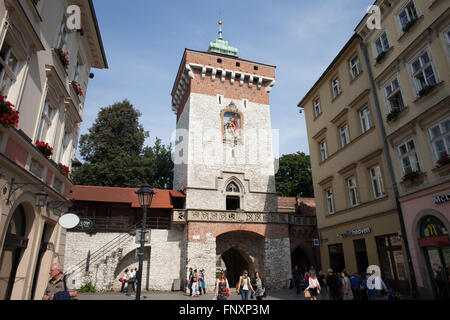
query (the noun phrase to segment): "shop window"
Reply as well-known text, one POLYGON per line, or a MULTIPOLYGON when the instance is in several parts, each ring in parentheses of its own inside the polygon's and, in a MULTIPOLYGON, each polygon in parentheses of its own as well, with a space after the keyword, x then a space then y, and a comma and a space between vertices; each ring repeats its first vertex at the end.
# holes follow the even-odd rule
POLYGON ((328 247, 329 251, 330 265, 334 272, 341 272, 346 268, 345 265, 345 261, 343 249, 343 245, 341 244, 336 244, 334 245, 329 245, 328 247))
POLYGON ((352 241, 354 242, 355 255, 357 264, 358 271, 359 275, 361 273, 365 273, 369 265, 365 239, 360 239, 352 241))

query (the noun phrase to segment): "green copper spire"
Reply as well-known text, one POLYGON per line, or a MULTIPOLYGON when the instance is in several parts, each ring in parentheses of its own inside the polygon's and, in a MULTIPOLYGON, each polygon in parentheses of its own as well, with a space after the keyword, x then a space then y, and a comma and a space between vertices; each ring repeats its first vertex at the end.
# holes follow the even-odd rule
POLYGON ((236 56, 238 51, 238 49, 230 46, 228 45, 228 41, 223 40, 222 35, 222 20, 219 20, 219 38, 214 41, 215 42, 210 42, 209 49, 208 47, 208 52, 214 52, 229 55, 236 56))

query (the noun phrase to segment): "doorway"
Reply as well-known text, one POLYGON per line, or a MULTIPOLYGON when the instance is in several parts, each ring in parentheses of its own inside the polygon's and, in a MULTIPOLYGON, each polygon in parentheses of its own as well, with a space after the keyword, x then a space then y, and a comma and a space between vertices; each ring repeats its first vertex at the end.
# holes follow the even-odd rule
POLYGON ((221 257, 225 264, 226 268, 226 275, 229 282, 230 287, 235 287, 238 282, 240 277, 245 269, 251 274, 250 266, 248 262, 239 250, 235 248, 231 248, 224 253, 223 253, 221 257))
POLYGON ((365 273, 369 265, 368 261, 368 257, 366 247, 365 239, 359 239, 353 241, 354 243, 355 255, 357 264, 358 274, 365 273))
POLYGON ((341 244, 337 244, 333 245, 329 245, 329 252, 330 264, 331 270, 332 268, 334 272, 339 273, 346 268, 345 265, 345 261, 343 249, 343 245, 341 244))
POLYGON ((300 272, 304 272, 306 268, 308 271, 311 265, 310 260, 303 249, 300 247, 298 247, 292 252, 291 257, 291 265, 292 269, 290 270, 294 270, 296 265, 297 267, 298 265, 300 272))
POLYGON ((0 300, 10 300, 15 281, 17 269, 24 251, 27 248, 28 240, 25 236, 26 228, 26 220, 25 211, 22 205, 19 205, 13 214, 7 230, 3 251, 0 257, 1 264, 0 267, 0 300))

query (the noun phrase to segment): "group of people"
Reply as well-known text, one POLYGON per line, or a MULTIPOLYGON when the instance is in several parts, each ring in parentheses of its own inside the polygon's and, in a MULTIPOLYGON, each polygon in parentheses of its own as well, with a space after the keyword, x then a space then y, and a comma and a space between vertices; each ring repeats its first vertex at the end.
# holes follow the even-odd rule
POLYGON ((126 295, 130 297, 131 291, 135 292, 135 283, 137 282, 136 277, 138 270, 137 268, 133 269, 132 268, 128 269, 128 268, 123 271, 121 278, 118 280, 122 283, 120 292, 123 293, 125 292, 124 289, 126 290, 126 294, 126 295), (125 288, 125 287, 126 283, 127 285, 126 289, 125 288))
POLYGON ((312 265, 309 271, 306 267, 303 272, 295 265, 290 288, 296 287, 297 291, 297 296, 304 292, 305 298, 316 301, 320 293, 322 298, 328 297, 329 300, 375 300, 379 297, 385 297, 391 300, 396 300, 400 299, 399 292, 387 286, 381 278, 373 272, 372 274, 365 273, 357 274, 348 274, 345 269, 338 273, 334 272, 332 269, 328 269, 328 274, 326 277, 322 270, 318 273, 312 265))
POLYGON ((189 268, 188 288, 190 291, 190 296, 193 297, 199 297, 202 293, 206 294, 205 272, 205 270, 201 269, 199 273, 196 268, 194 271, 193 268, 189 268))

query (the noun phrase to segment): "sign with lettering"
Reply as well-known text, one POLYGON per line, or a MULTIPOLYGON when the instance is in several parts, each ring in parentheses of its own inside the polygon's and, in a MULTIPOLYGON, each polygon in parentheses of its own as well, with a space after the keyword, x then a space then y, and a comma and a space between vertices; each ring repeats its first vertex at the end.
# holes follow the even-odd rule
MULTIPOLYGON (((136 244, 140 244, 141 242, 141 230, 139 229, 137 230, 136 231, 136 237, 135 242, 136 244)), ((145 244, 150 244, 150 230, 145 230, 145 236, 144 234, 145 244)))
POLYGON ((436 196, 434 199, 434 203, 437 204, 441 204, 447 202, 449 202, 450 200, 450 193, 448 193, 445 195, 436 196))
POLYGON ((92 229, 93 225, 93 221, 87 218, 80 218, 80 220, 77 226, 75 227, 79 230, 86 231, 92 229))
POLYGON ((340 235, 344 238, 348 237, 361 235, 371 233, 372 231, 373 230, 369 227, 368 227, 364 229, 357 229, 350 231, 345 232, 340 235))

